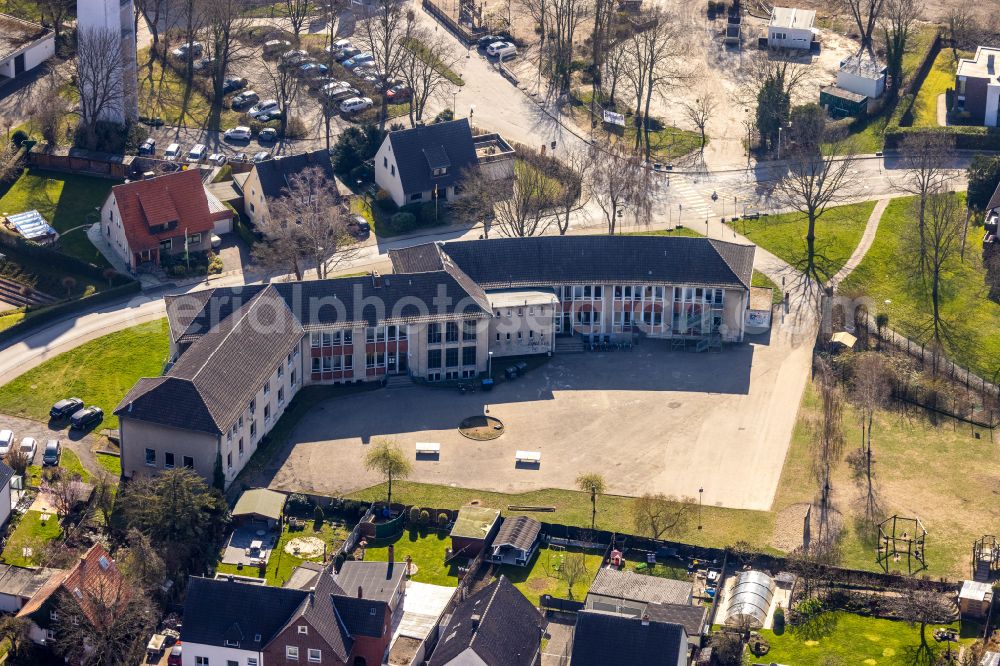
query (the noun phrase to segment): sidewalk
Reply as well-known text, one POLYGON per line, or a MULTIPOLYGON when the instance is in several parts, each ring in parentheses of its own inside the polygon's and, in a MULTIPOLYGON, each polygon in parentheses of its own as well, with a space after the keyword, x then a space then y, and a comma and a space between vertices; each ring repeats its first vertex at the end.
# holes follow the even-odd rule
POLYGON ((134 274, 121 257, 107 241, 101 232, 100 223, 90 225, 86 232, 88 238, 92 243, 119 274, 132 277, 140 282, 142 290, 155 289, 163 284, 154 276, 147 274, 134 274))

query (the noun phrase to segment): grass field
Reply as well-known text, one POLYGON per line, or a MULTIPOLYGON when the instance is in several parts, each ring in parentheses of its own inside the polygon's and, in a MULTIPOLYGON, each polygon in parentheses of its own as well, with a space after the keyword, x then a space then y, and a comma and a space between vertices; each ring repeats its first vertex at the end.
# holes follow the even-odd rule
POLYGON ((97 209, 103 204, 111 188, 117 181, 105 179, 33 169, 27 169, 0 200, 0 214, 15 213, 36 210, 62 235, 58 242, 58 249, 82 260, 103 267, 110 266, 94 245, 89 240, 82 225, 89 225, 97 221, 98 215, 97 209))
POLYGON ((602 563, 603 553, 570 548, 565 550, 551 550, 546 546, 542 546, 538 550, 529 565, 525 567, 506 565, 499 567, 498 574, 503 574, 536 606, 540 606, 540 597, 545 594, 582 601, 586 596, 588 590, 602 563), (572 556, 579 553, 583 553, 586 573, 578 578, 570 589, 566 580, 560 576, 559 572, 563 565, 567 556, 572 556))
MULTIPOLYGON (((91 475, 83 466, 79 458, 73 451, 66 447, 64 447, 60 456, 60 461, 58 467, 72 476, 79 476, 82 481, 87 482, 91 482, 91 475)), ((28 469, 28 475, 27 484, 37 487, 40 485, 43 467, 40 465, 31 465, 28 469)), ((36 460, 41 461, 39 452, 36 456, 36 460)))
MULTIPOLYGON (((328 552, 331 556, 343 542, 349 532, 339 526, 334 526, 325 521, 319 529, 314 529, 314 524, 310 519, 303 530, 289 531, 287 524, 283 527, 281 535, 267 563, 265 576, 268 585, 280 587, 289 579, 294 569, 300 564, 306 561, 322 561, 322 557, 306 559, 297 557, 284 551, 285 545, 294 538, 313 537, 319 538, 328 545, 328 552)), ((255 567, 245 567, 240 571, 236 565, 220 564, 216 568, 216 573, 224 573, 255 577, 259 576, 259 570, 255 567)))
POLYGON ((6 313, 0 314, 0 332, 17 324, 25 318, 25 313, 19 310, 6 313))
POLYGON ((40 562, 42 550, 47 543, 58 537, 62 533, 58 518, 54 515, 49 514, 45 521, 41 520, 43 515, 37 511, 27 511, 23 516, 6 543, 2 555, 2 562, 17 566, 37 566, 40 562), (30 554, 25 552, 25 548, 31 548, 30 554))
MULTIPOLYGON (((809 666, 829 663, 834 664, 873 666, 897 666, 934 662, 919 658, 920 639, 919 629, 906 623, 837 612, 822 615, 815 631, 797 631, 789 629, 779 636, 768 630, 760 632, 772 646, 765 659, 770 662, 809 666)), ((932 629, 927 629, 929 648, 934 655, 943 652, 945 648, 932 640, 932 629)))
POLYGON ((104 410, 105 416, 100 428, 117 428, 117 418, 111 412, 124 395, 141 376, 160 376, 168 351, 167 320, 163 319, 106 335, 49 360, 0 388, 0 412, 47 422, 51 404, 63 398, 73 396, 80 397, 88 405, 95 404, 104 410))
MULTIPOLYGON (((868 295, 878 306, 878 311, 889 314, 889 326, 910 339, 920 342, 928 340, 931 321, 929 292, 915 271, 912 234, 908 233, 916 218, 912 198, 893 199, 884 213, 873 245, 861 263, 841 285, 840 291, 851 296, 868 295)), ((1000 305, 989 298, 989 289, 986 284, 987 274, 981 258, 981 228, 969 225, 964 262, 957 254, 946 266, 943 278, 942 310, 947 334, 942 343, 950 359, 988 379, 996 372, 1000 346, 1000 339, 994 333, 1000 325, 1000 305)))
POLYGON ((365 552, 365 560, 384 562, 388 560, 388 546, 393 544, 395 561, 403 561, 408 554, 418 569, 413 579, 417 582, 454 587, 458 584, 457 565, 444 563, 446 549, 452 545, 447 532, 408 530, 395 539, 377 540, 371 542, 365 552))
POLYGON ((166 124, 184 127, 195 127, 213 130, 223 130, 237 125, 241 116, 238 112, 222 109, 213 114, 211 101, 197 87, 187 86, 182 78, 170 67, 165 67, 157 60, 150 60, 148 48, 139 51, 137 58, 139 65, 139 113, 143 116, 162 118, 166 124))
POLYGON ((96 457, 98 464, 105 470, 112 475, 113 478, 117 478, 121 476, 121 462, 120 457, 111 455, 97 453, 96 457))
MULTIPOLYGON (((845 264, 858 244, 876 202, 871 201, 831 208, 826 211, 816 224, 816 263, 822 274, 832 276, 845 264)), ((798 267, 802 265, 806 256, 806 242, 807 220, 805 215, 800 213, 784 213, 775 215, 763 216, 756 220, 742 220, 727 224, 761 247, 769 251, 793 266, 798 267)))
POLYGON ((705 235, 687 227, 681 227, 679 228, 649 231, 627 232, 621 235, 648 236, 667 236, 692 237, 699 238, 705 235))
MULTIPOLYGON (((928 74, 917 93, 913 108, 913 126, 920 127, 935 127, 939 126, 937 115, 938 97, 954 86, 957 61, 954 52, 949 48, 942 48, 928 74)), ((966 51, 957 51, 957 58, 971 57, 974 52, 966 51)))

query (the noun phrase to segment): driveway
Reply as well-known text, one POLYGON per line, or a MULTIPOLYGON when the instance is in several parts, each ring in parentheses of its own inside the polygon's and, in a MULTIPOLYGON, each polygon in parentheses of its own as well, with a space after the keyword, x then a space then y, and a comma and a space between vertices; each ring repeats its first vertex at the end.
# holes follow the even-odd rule
POLYGON ((33 464, 40 465, 45 444, 49 439, 59 439, 64 447, 72 451, 79 457, 84 468, 93 475, 100 473, 103 469, 97 462, 93 449, 98 444, 98 438, 91 433, 81 434, 75 431, 70 431, 65 424, 60 428, 50 424, 0 413, 0 429, 9 429, 13 431, 16 446, 23 437, 33 437, 38 441, 37 450, 33 464))
POLYGON ((601 471, 611 494, 638 495, 649 491, 696 498, 702 486, 706 503, 741 509, 768 510, 774 496, 809 366, 810 348, 800 336, 776 336, 771 340, 728 347, 721 354, 671 351, 667 342, 647 340, 632 351, 560 355, 520 379, 498 385, 494 391, 460 395, 456 390, 423 386, 404 386, 332 400, 319 406, 298 424, 270 482, 272 488, 337 496, 379 483, 382 479, 364 468, 363 459, 369 444, 377 438, 392 438, 412 457, 416 441, 441 443, 439 460, 415 460, 410 480, 504 492, 522 492, 552 487, 572 489, 580 472, 601 471), (467 439, 456 430, 460 419, 485 411, 505 422, 505 433, 498 439, 484 443, 467 439), (515 466, 515 450, 541 451, 542 463, 534 467, 515 466))

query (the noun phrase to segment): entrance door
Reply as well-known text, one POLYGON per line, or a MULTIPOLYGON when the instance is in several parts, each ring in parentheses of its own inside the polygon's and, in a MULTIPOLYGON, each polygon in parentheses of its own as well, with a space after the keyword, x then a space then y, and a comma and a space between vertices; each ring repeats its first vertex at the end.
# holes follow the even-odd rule
POLYGON ((407 352, 399 352, 398 355, 398 367, 397 374, 407 374, 408 370, 407 363, 407 352))
POLYGON ((21 74, 25 71, 25 54, 20 54, 15 57, 14 64, 14 75, 15 77, 21 74))
POLYGON ((572 314, 569 312, 563 312, 562 333, 565 335, 572 335, 573 329, 572 314))

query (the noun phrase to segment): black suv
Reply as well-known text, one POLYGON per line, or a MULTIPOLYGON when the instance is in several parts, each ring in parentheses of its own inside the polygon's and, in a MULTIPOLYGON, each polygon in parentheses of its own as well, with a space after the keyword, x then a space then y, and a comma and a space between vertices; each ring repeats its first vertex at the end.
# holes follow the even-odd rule
POLYGON ((103 420, 103 410, 96 406, 90 406, 84 409, 80 409, 71 416, 71 428, 80 430, 89 428, 99 423, 103 420))
POLYGON ((61 419, 73 415, 84 407, 84 402, 78 398, 74 397, 61 400, 54 404, 50 410, 50 417, 54 419, 61 419))

